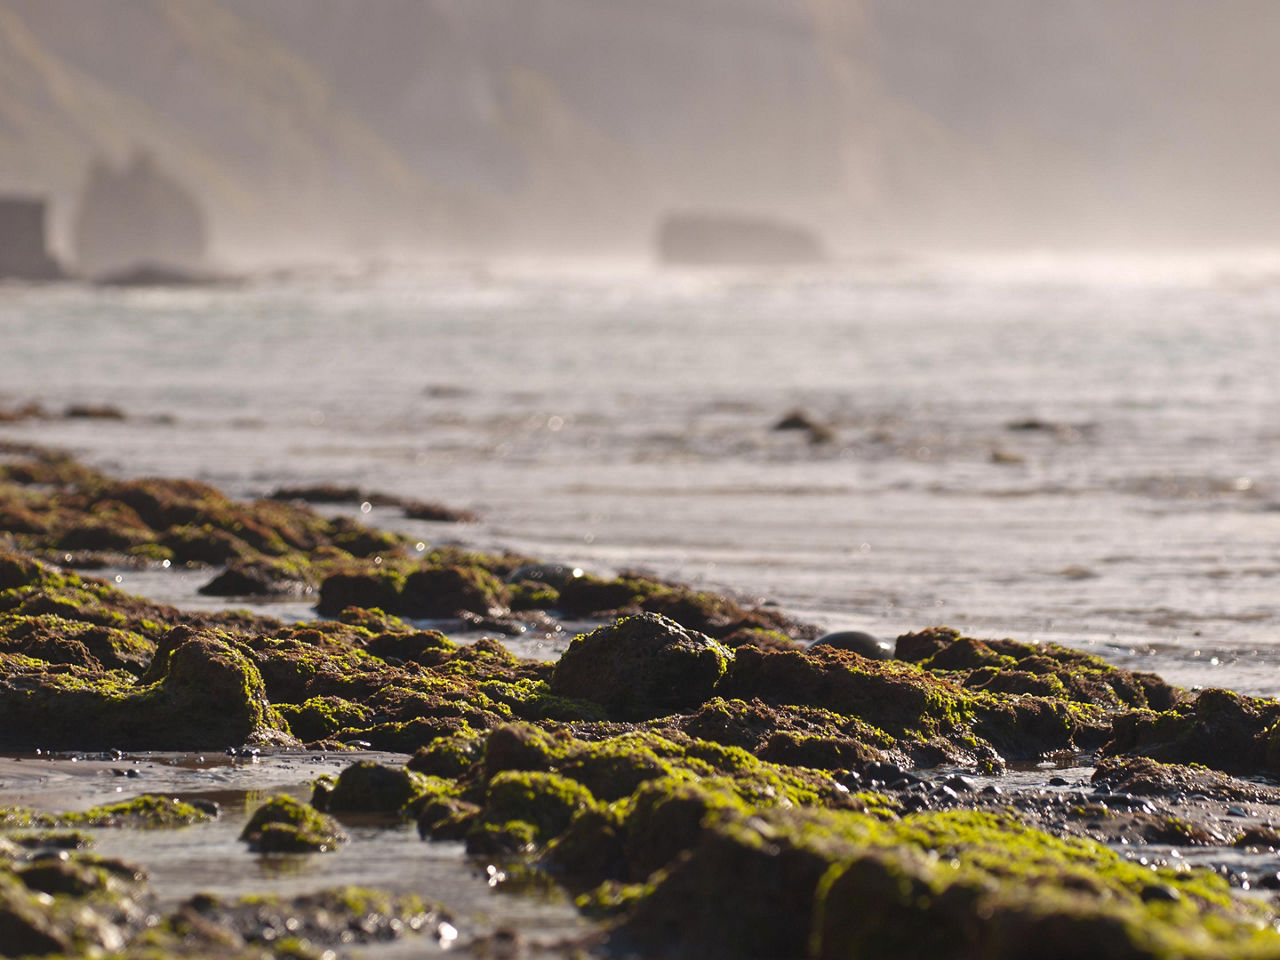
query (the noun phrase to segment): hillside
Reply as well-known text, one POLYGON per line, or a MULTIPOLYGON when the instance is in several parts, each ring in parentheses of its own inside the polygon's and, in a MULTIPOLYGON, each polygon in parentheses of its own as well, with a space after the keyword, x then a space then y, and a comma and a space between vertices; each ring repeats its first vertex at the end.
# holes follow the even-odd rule
POLYGON ((217 254, 231 260, 261 255, 375 254, 409 248, 456 254, 535 251, 646 254, 655 222, 673 210, 711 210, 782 217, 814 226, 838 250, 974 244, 1167 245, 1276 242, 1280 202, 1266 181, 1280 154, 1270 106, 1280 88, 1280 8, 1263 0, 1227 0, 1210 8, 1193 0, 1084 0, 1047 7, 1035 0, 973 0, 962 5, 919 0, 526 0, 379 0, 375 3, 267 0, 0 0, 0 190, 48 192, 55 200, 54 239, 63 250, 78 191, 95 157, 120 162, 144 147, 206 204, 217 254))

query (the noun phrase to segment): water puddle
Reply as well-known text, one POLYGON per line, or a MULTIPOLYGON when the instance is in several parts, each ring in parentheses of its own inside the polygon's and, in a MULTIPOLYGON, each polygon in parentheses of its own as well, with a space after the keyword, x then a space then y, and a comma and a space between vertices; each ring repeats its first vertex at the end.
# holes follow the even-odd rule
MULTIPOLYGON (((218 803, 221 816, 210 822, 166 829, 82 827, 93 839, 95 852, 144 867, 163 909, 169 909, 199 892, 227 898, 263 894, 293 896, 351 884, 417 896, 439 904, 450 914, 461 943, 502 928, 519 929, 526 942, 554 942, 590 931, 569 900, 556 891, 521 888, 517 895, 503 890, 501 865, 468 856, 460 843, 435 843, 420 841, 414 825, 391 819, 364 817, 338 818, 350 840, 333 853, 297 855, 258 855, 237 839, 252 810, 274 794, 286 793, 304 800, 310 798, 312 780, 323 773, 336 774, 356 760, 404 763, 403 755, 364 752, 335 755, 287 753, 243 757, 208 754, 133 754, 113 756, 0 756, 0 806, 26 806, 49 812, 75 811, 128 800, 145 793, 218 803)), ((379 957, 421 955, 443 949, 430 938, 421 937, 375 948, 379 957)))

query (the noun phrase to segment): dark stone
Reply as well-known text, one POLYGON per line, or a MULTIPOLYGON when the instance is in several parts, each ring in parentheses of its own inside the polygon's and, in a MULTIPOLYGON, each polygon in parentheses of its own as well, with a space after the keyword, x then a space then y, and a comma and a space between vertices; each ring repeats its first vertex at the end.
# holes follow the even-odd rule
POLYGON ((813 646, 827 646, 845 650, 850 650, 864 657, 881 660, 893 658, 893 650, 889 643, 871 634, 860 631, 839 631, 826 634, 814 641, 813 646))

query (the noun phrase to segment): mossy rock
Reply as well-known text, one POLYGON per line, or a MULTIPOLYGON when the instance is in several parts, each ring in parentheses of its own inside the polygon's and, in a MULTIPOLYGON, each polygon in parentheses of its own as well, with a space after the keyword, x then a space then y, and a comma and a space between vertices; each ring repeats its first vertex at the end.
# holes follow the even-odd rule
POLYGON ((615 931, 620 941, 641 949, 662 949, 665 956, 719 958, 902 958, 926 956, 1020 958, 1033 951, 1050 957, 1098 956, 1134 958, 1261 956, 1280 950, 1280 941, 1263 906, 1233 899, 1225 881, 1210 872, 1147 868, 1088 841, 1059 840, 1003 817, 981 813, 934 813, 890 821, 844 811, 778 810, 708 815, 693 847, 652 878, 615 931))
POLYGON ((764 651, 741 647, 717 692, 725 698, 756 699, 768 704, 812 706, 859 718, 897 737, 921 739, 963 731, 970 719, 971 697, 961 687, 950 681, 925 672, 918 667, 893 661, 871 661, 853 652, 829 647, 812 647, 806 651, 764 651))
POLYGON ((509 598, 508 588, 493 574, 480 566, 447 565, 423 567, 407 575, 397 611, 409 617, 422 618, 442 618, 453 617, 465 612, 484 614, 505 607, 509 598))
POLYGON ((323 616, 332 616, 340 613, 348 607, 377 608, 382 610, 400 612, 400 592, 403 586, 403 577, 397 571, 387 570, 375 572, 336 572, 324 578, 320 587, 320 598, 316 608, 323 616))
POLYGON ((643 600, 667 589, 662 585, 646 578, 634 577, 619 577, 611 580, 588 575, 574 578, 562 584, 559 590, 558 607, 563 614, 571 618, 613 614, 623 611, 638 611, 643 600))
POLYGON ((1254 776, 1280 773, 1280 701, 1244 696, 1225 690, 1211 688, 1200 692, 1194 699, 1178 704, 1168 711, 1134 711, 1114 718, 1112 726, 1113 737, 1103 750, 1105 756, 1138 755, 1169 763, 1196 763, 1237 775, 1254 776))
POLYGON ((712 696, 732 657, 729 650, 708 636, 687 630, 666 617, 647 613, 625 618, 575 638, 556 664, 549 684, 552 692, 560 696, 587 699, 605 706, 613 715, 623 719, 643 719, 695 708, 712 696))
POLYGON ((426 779, 404 768, 394 768, 372 761, 361 761, 344 768, 330 790, 317 790, 312 800, 317 808, 329 813, 369 813, 402 814, 407 806, 427 790, 426 779))
POLYGON ((428 775, 457 778, 462 775, 483 758, 486 739, 485 735, 469 729, 452 735, 438 738, 419 748, 406 764, 406 769, 428 775))
POLYGON ((347 839, 335 821, 312 807, 286 795, 278 795, 270 799, 256 810, 238 838, 247 843, 252 851, 263 853, 296 853, 333 851, 347 839))
POLYGON ((489 780, 479 819, 480 824, 503 825, 517 820, 533 826, 533 841, 543 843, 565 831, 576 813, 595 808, 596 802, 590 791, 575 780, 553 773, 522 771, 504 771, 489 780))
POLYGON ((9 657, 0 680, 0 710, 9 719, 0 733, 1 742, 10 749, 52 748, 57 749, 217 749, 245 744, 296 745, 283 719, 267 699, 264 681, 252 661, 228 638, 212 633, 189 633, 172 651, 167 651, 159 677, 149 684, 121 671, 100 671, 9 657))
POLYGON ((294 736, 307 743, 324 740, 346 728, 360 725, 368 719, 372 711, 368 707, 334 696, 311 697, 299 705, 281 704, 279 709, 294 736))
POLYGON ((458 645, 438 631, 415 631, 410 633, 382 633, 370 639, 364 648, 366 652, 385 660, 416 663, 426 666, 434 666, 445 662, 458 651, 458 645))

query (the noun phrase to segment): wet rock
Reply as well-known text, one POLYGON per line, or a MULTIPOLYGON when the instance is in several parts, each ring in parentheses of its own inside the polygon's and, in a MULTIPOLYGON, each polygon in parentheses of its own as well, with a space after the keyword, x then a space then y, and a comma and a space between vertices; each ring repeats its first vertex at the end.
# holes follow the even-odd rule
POLYGON ((250 659, 229 644, 211 637, 199 637, 182 644, 170 656, 168 671, 158 690, 144 694, 157 715, 153 718, 162 733, 156 739, 175 748, 207 748, 214 745, 257 743, 293 743, 283 720, 269 702, 261 675, 250 659))
POLYGON ((253 663, 231 644, 213 635, 195 634, 168 653, 163 670, 154 683, 142 683, 127 673, 26 662, 0 675, 0 707, 11 721, 0 735, 7 735, 9 749, 27 749, 36 745, 27 738, 38 738, 38 745, 58 748, 199 749, 221 748, 229 744, 256 743, 294 744, 282 719, 268 701, 262 679, 253 663))
POLYGON ((1221 801, 1241 801, 1280 804, 1280 789, 1263 784, 1238 779, 1210 769, 1158 762, 1147 757, 1109 757, 1099 761, 1092 778, 1092 784, 1106 787, 1113 791, 1144 796, 1173 797, 1195 793, 1221 801))
POLYGON ((554 773, 531 771, 508 771, 496 775, 489 780, 477 826, 483 829, 484 825, 503 826, 517 820, 533 827, 533 842, 544 842, 564 832, 576 814, 595 807, 596 802, 590 791, 577 781, 554 773))
POLYGON ((477 523, 481 519, 479 515, 469 510, 454 508, 439 503, 419 501, 406 501, 401 507, 406 518, 435 522, 462 523, 477 523))
POLYGON ((826 634, 814 641, 813 646, 829 646, 838 649, 849 650, 871 659, 890 659, 893 654, 892 646, 887 642, 871 634, 860 631, 839 631, 826 634))
POLYGON ((648 613, 626 618, 575 638, 556 664, 550 680, 551 691, 557 695, 594 700, 621 717, 639 719, 696 707, 711 696, 731 657, 729 650, 705 635, 689 631, 666 617, 648 613))
POLYGON ((505 607, 508 596, 505 586, 492 574, 478 566, 449 565, 438 567, 423 567, 409 574, 405 579, 397 611, 411 617, 432 618, 453 617, 464 611, 473 613, 486 614, 505 607))
POLYGON ((277 500, 327 504, 342 503, 362 503, 366 498, 361 488, 331 484, 317 484, 305 486, 285 486, 277 488, 267 495, 269 499, 277 500))
POLYGON ((562 590, 569 582, 584 576, 582 569, 559 563, 534 563, 521 565, 506 575, 505 580, 508 584, 514 584, 527 582, 544 583, 558 590, 562 590))
POLYGON ((448 918, 439 908, 411 895, 398 895, 356 887, 343 887, 292 897, 258 895, 227 901, 205 894, 197 895, 181 905, 158 936, 162 938, 171 930, 177 942, 159 941, 166 948, 160 955, 183 955, 195 947, 201 956, 245 956, 245 944, 255 948, 247 955, 284 957, 324 955, 319 946, 348 950, 354 944, 383 944, 417 933, 434 934, 448 918))
POLYGON ((423 785, 417 774, 402 768, 393 768, 371 761, 361 761, 345 768, 328 791, 318 791, 312 801, 318 809, 333 813, 355 812, 372 813, 398 813, 423 792, 423 785))
POLYGON ((564 615, 573 618, 637 611, 642 600, 662 587, 651 580, 632 577, 624 577, 608 580, 588 575, 566 581, 559 589, 559 608, 564 615))
POLYGON ((325 577, 321 584, 319 601, 317 605, 318 612, 327 616, 338 614, 348 607, 354 607, 370 609, 376 608, 388 612, 398 612, 400 608, 400 592, 403 586, 403 576, 393 571, 374 573, 335 573, 325 577))
POLYGON ((882 753, 855 739, 800 735, 790 732, 778 732, 773 735, 758 755, 762 760, 790 766, 800 766, 826 770, 857 769, 879 761, 882 753))
POLYGON ((773 424, 772 429, 776 431, 802 431, 807 433, 809 442, 818 444, 834 442, 835 434, 831 427, 820 421, 804 410, 793 410, 782 417, 773 424))
POLYGON ((902 664, 869 660, 857 654, 824 645, 801 652, 790 651, 768 652, 740 648, 718 691, 723 697, 756 698, 771 704, 804 704, 859 718, 894 735, 944 732, 955 729, 956 716, 951 708, 963 695, 951 684, 902 664))
POLYGON ((1168 763, 1188 764, 1197 763, 1229 773, 1251 775, 1280 771, 1280 704, 1273 700, 1243 696, 1225 690, 1206 689, 1193 699, 1162 712, 1136 711, 1116 717, 1112 722, 1113 737, 1103 750, 1106 756, 1137 755, 1168 763))
POLYGON ((260 853, 295 853, 332 851, 348 839, 334 820, 310 806, 285 795, 270 798, 255 811, 241 833, 240 840, 248 844, 250 850, 260 853))
POLYGON ((233 560, 224 571, 199 588, 200 595, 230 597, 296 597, 305 595, 311 588, 305 578, 278 564, 264 561, 233 560))
POLYGON ((412 662, 427 666, 437 665, 444 662, 458 650, 458 645, 438 631, 415 631, 411 633, 383 633, 369 640, 364 648, 366 652, 383 659, 392 658, 401 662, 412 662))

